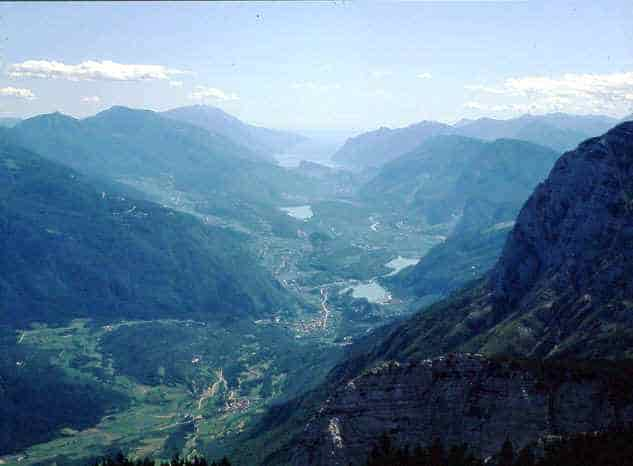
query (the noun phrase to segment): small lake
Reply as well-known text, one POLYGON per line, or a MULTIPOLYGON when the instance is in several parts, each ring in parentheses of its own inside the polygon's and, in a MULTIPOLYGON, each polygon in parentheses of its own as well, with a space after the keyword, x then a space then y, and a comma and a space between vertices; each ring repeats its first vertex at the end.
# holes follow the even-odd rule
POLYGON ((400 256, 397 257, 384 265, 392 270, 387 276, 395 275, 403 269, 407 267, 415 265, 419 262, 419 258, 407 258, 400 256))
POLYGON ((391 294, 376 281, 373 280, 365 283, 359 283, 350 287, 353 297, 357 299, 363 298, 372 303, 385 304, 391 300, 391 294))
POLYGON ((304 206, 284 207, 280 209, 285 212, 290 216, 297 219, 302 220, 307 220, 313 216, 313 212, 310 205, 302 205, 304 206))

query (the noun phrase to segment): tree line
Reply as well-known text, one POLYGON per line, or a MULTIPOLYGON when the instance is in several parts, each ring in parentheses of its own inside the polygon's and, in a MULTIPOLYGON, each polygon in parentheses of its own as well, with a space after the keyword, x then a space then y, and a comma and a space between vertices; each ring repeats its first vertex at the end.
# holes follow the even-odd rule
POLYGON ((117 456, 102 459, 95 462, 93 466, 231 466, 230 461, 225 457, 218 461, 208 462, 204 457, 196 457, 192 459, 185 459, 175 456, 171 461, 158 463, 154 460, 148 458, 132 460, 126 457, 122 452, 116 455, 117 456))
MULTIPOLYGON (((582 433, 560 437, 546 442, 538 448, 530 444, 517 450, 510 438, 506 438, 499 452, 491 458, 483 459, 478 457, 468 445, 452 445, 447 449, 437 437, 429 446, 397 447, 387 433, 380 438, 370 452, 365 466, 590 466, 633 466, 633 426, 621 429, 615 429, 603 432, 582 433)), ((157 462, 148 458, 132 460, 120 453, 114 457, 97 461, 93 466, 231 466, 230 461, 225 457, 218 461, 210 462, 203 458, 183 459, 176 455, 170 462, 157 462)))
POLYGON ((633 466, 633 426, 625 429, 616 429, 604 432, 582 433, 562 437, 546 442, 539 450, 532 444, 516 450, 510 438, 506 438, 499 452, 489 459, 478 458, 468 445, 454 445, 446 449, 439 439, 435 439, 429 447, 396 447, 388 435, 383 435, 369 455, 365 466, 484 466, 557 466, 633 466))

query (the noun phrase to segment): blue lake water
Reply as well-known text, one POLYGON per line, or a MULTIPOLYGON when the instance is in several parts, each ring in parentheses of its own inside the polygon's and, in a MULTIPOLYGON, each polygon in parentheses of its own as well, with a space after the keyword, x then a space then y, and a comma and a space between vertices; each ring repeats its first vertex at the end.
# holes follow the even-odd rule
POLYGON ((307 220, 313 216, 313 212, 310 205, 301 205, 303 206, 284 207, 280 209, 285 212, 292 217, 302 220, 307 220))

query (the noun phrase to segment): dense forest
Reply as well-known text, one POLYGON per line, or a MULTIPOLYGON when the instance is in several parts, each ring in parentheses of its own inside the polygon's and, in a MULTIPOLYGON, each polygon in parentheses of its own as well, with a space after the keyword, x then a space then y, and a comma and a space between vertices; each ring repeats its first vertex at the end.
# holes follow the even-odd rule
POLYGON ((564 437, 557 437, 538 444, 516 450, 511 440, 507 438, 498 454, 493 458, 478 458, 468 445, 454 445, 447 449, 437 439, 428 447, 396 447, 387 434, 383 435, 369 455, 365 466, 483 466, 484 464, 498 466, 626 466, 633 465, 633 426, 625 429, 616 429, 605 432, 582 433, 564 437))
POLYGON ((225 457, 218 461, 208 462, 206 459, 197 457, 189 460, 183 459, 178 456, 174 457, 171 461, 158 463, 155 461, 148 458, 136 460, 131 460, 121 453, 120 453, 113 458, 107 458, 96 462, 94 466, 231 466, 230 461, 225 457))
MULTIPOLYGON (((408 446, 396 447, 387 433, 383 435, 369 454, 365 466, 481 466, 485 465, 504 466, 626 466, 633 465, 633 426, 621 429, 615 429, 605 432, 582 433, 569 436, 552 438, 538 444, 516 449, 511 439, 507 437, 496 457, 482 459, 467 445, 454 445, 447 448, 437 439, 428 447, 417 446, 412 448, 408 446)), ((230 461, 225 457, 218 461, 209 462, 205 459, 198 457, 186 460, 176 456, 169 462, 158 463, 148 458, 132 460, 120 453, 114 457, 97 461, 93 466, 231 466, 230 461)))

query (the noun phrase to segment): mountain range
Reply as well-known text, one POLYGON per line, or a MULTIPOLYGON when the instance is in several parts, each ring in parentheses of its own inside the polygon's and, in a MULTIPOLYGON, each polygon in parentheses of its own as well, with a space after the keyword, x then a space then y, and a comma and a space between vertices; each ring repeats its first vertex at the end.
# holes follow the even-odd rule
POLYGON ((442 123, 430 121, 424 121, 404 128, 391 129, 384 127, 348 139, 340 149, 332 156, 332 160, 346 166, 355 167, 376 167, 396 158, 413 150, 429 137, 451 132, 451 126, 442 123))
POLYGON ((221 224, 237 225, 240 230, 248 230, 264 223, 278 230, 287 229, 287 217, 274 206, 287 196, 308 190, 311 182, 263 159, 245 147, 237 144, 223 135, 146 110, 139 110, 122 107, 113 107, 94 116, 80 120, 57 113, 37 116, 23 121, 8 131, 15 143, 86 174, 110 178, 133 187, 148 199, 187 212, 219 219, 221 224))
POLYGON ((301 135, 287 131, 275 130, 247 124, 218 108, 205 105, 196 105, 176 108, 160 113, 168 118, 192 124, 216 134, 220 134, 237 144, 246 147, 255 154, 270 161, 274 161, 274 155, 286 151, 300 143, 306 142, 307 138, 301 135))
POLYGON ((518 139, 549 147, 559 152, 572 149, 579 143, 585 139, 601 134, 616 124, 618 120, 610 117, 597 115, 574 115, 559 113, 540 115, 527 115, 506 120, 483 118, 472 120, 461 120, 453 125, 427 121, 397 129, 381 128, 349 139, 341 149, 333 156, 333 160, 345 165, 356 168, 376 167, 401 156, 412 150, 432 136, 452 134, 487 140, 492 140, 505 138, 518 139))
MULTIPOLYGON (((410 212, 424 216, 429 224, 445 223, 460 217, 466 205, 475 200, 495 204, 499 207, 510 204, 515 211, 527 197, 536 184, 545 177, 558 155, 553 150, 524 141, 501 139, 491 142, 459 136, 450 135, 431 137, 414 150, 383 166, 375 177, 365 184, 360 191, 360 196, 379 202, 405 204, 410 212)), ((500 221, 513 219, 513 211, 504 216, 498 217, 500 221)))

